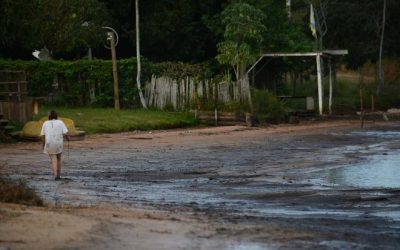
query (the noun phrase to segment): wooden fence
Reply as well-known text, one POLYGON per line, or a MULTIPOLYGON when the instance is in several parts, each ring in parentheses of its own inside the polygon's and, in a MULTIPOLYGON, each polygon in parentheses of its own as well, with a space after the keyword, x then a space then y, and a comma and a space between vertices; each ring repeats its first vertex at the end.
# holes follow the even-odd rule
POLYGON ((228 125, 247 124, 247 114, 239 112, 222 112, 216 110, 216 109, 213 111, 204 111, 196 110, 195 112, 195 116, 201 123, 209 125, 228 125))
POLYGON ((205 102, 222 103, 227 103, 235 101, 246 101, 248 97, 247 92, 249 88, 249 82, 247 78, 240 84, 236 82, 223 82, 217 83, 210 80, 196 81, 192 78, 188 77, 184 79, 178 80, 167 77, 159 77, 153 76, 150 82, 146 83, 144 88, 146 100, 148 106, 160 109, 164 109, 168 107, 178 110, 178 109, 194 107, 195 108, 205 102))
POLYGON ((28 121, 32 120, 32 102, 0 102, 0 113, 2 113, 4 118, 11 121, 18 121, 24 123, 28 121))
POLYGON ((18 121, 24 123, 32 119, 32 99, 27 96, 27 86, 26 75, 24 71, 1 70, 0 73, 0 113, 3 114, 3 118, 9 120, 14 121, 18 121))

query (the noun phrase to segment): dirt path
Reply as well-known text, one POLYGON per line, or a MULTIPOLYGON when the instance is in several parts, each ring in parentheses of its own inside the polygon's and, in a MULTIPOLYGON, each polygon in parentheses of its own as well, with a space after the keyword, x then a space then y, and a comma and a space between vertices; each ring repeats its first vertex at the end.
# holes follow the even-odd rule
POLYGON ((64 154, 63 181, 55 182, 51 177, 49 160, 40 153, 40 143, 22 143, 14 145, 0 145, 0 174, 5 174, 15 179, 22 178, 45 200, 48 208, 37 208, 0 204, 0 247, 15 249, 237 249, 362 249, 375 248, 396 249, 400 247, 400 189, 396 186, 359 186, 347 183, 336 170, 341 166, 356 165, 389 159, 394 154, 400 151, 400 127, 398 123, 367 123, 365 130, 359 130, 359 121, 331 121, 275 126, 260 128, 248 128, 239 126, 166 131, 138 132, 89 136, 83 141, 71 142, 69 146, 70 150, 64 154))

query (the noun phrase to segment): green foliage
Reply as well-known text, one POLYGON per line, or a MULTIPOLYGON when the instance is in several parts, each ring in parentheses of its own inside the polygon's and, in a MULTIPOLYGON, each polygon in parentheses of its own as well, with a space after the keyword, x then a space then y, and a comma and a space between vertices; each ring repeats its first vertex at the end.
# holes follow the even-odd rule
MULTIPOLYGON (((111 61, 101 60, 57 61, 16 61, 0 60, 0 70, 6 69, 23 70, 27 72, 28 90, 28 95, 34 97, 40 97, 45 98, 47 102, 59 105, 76 106, 113 107, 114 101, 112 70, 111 61)), ((152 75, 165 76, 178 80, 184 79, 189 76, 196 81, 200 81, 212 79, 215 69, 215 65, 207 63, 189 64, 181 62, 167 62, 154 64, 142 57, 142 82, 149 82, 152 75)), ((118 69, 120 104, 122 108, 136 108, 141 107, 136 82, 136 61, 134 57, 130 59, 122 59, 117 62, 118 69)))
MULTIPOLYGON (((359 0, 330 0, 327 18, 328 32, 325 41, 328 48, 339 48, 348 49, 350 53, 345 59, 349 67, 355 69, 370 61, 374 62, 378 59, 380 36, 382 29, 382 24, 383 0, 377 0, 363 1, 359 0)), ((398 43, 400 36, 398 29, 400 22, 398 15, 400 8, 400 2, 396 0, 387 0, 386 21, 384 43, 384 56, 399 56, 400 54, 398 43)))
MULTIPOLYGON (((321 1, 292 0, 291 19, 287 17, 286 1, 266 0, 180 0, 174 1, 155 0, 151 1, 140 1, 141 53, 154 61, 170 61, 201 62, 217 56, 217 44, 224 40, 225 26, 221 12, 233 3, 251 5, 263 12, 265 17, 262 22, 267 31, 262 34, 264 42, 261 47, 263 52, 291 52, 308 51, 314 48, 315 44, 308 27, 309 1, 317 6, 321 1)), ((127 58, 135 55, 134 0, 88 0, 84 1, 74 0, 1 0, 0 5, 0 58, 32 58, 31 54, 33 50, 42 48, 45 44, 54 53, 55 57, 69 59, 81 58, 86 55, 88 47, 93 48, 93 55, 99 58, 109 58, 109 51, 103 48, 104 38, 104 30, 98 30, 102 26, 111 26, 118 32, 120 39, 117 49, 117 55, 127 58), (88 22, 87 26, 81 24, 88 22)), ((348 49, 350 53, 345 59, 354 69, 368 60, 373 61, 377 59, 382 12, 382 0, 329 0, 326 13, 328 31, 324 39, 324 46, 329 49, 348 49)), ((400 11, 400 0, 387 0, 387 22, 385 27, 384 56, 399 56, 400 52, 398 28, 400 24, 400 18, 397 18, 400 11)), ((240 19, 240 15, 229 15, 233 19, 240 19)))
MULTIPOLYGON (((207 60, 215 55, 216 51, 215 45, 218 41, 211 31, 206 27, 203 17, 208 16, 213 16, 221 11, 221 6, 224 1, 216 0, 190 0, 167 1, 154 0, 152 1, 140 1, 141 23, 142 54, 157 62, 173 60, 174 61, 199 62, 207 60)), ((113 0, 111 5, 116 5, 113 0)), ((131 22, 130 18, 125 22, 131 22)), ((127 44, 131 46, 132 42, 127 44)), ((122 11, 127 12, 124 8, 122 11)))
POLYGON ((263 40, 263 32, 265 31, 265 27, 263 24, 263 19, 265 18, 265 14, 260 10, 251 5, 244 3, 233 3, 226 8, 222 13, 222 22, 225 26, 224 38, 231 41, 244 42, 249 44, 255 46, 259 45, 263 40))
POLYGON ((192 77, 196 79, 206 79, 212 77, 213 73, 211 68, 208 63, 204 63, 190 64, 182 62, 161 62, 153 65, 152 71, 154 75, 160 76, 164 76, 169 77, 173 79, 183 79, 188 76, 192 77))
MULTIPOLYGON (((236 112, 240 111, 242 112, 246 112, 248 109, 246 105, 240 105, 238 102, 234 101, 230 101, 232 102, 222 103, 218 103, 216 106, 217 110, 221 111, 232 112, 236 112)), ((214 109, 209 109, 212 110, 214 109)))
MULTIPOLYGON (((0 69, 9 69, 22 70, 26 71, 28 84, 28 95, 36 97, 45 97, 56 104, 73 106, 82 105, 92 105, 102 107, 113 106, 113 91, 112 66, 111 61, 101 60, 57 61, 16 61, 0 60, 0 69), (89 92, 95 90, 94 96, 89 92), (55 97, 52 101, 50 97, 55 97)), ((118 61, 120 100, 122 107, 132 107, 139 106, 135 79, 136 60, 133 58, 118 61)), ((142 73, 143 77, 146 81, 150 79, 152 72, 152 65, 147 59, 142 59, 142 73)))
POLYGON ((283 105, 276 96, 267 91, 252 89, 253 106, 254 112, 257 116, 261 117, 261 120, 269 122, 281 122, 286 119, 286 115, 285 110, 283 105))
POLYGON ((0 15, 8 19, 0 19, 4 24, 1 29, 3 33, 7 34, 4 43, 11 47, 15 41, 21 45, 22 49, 29 51, 36 49, 40 49, 45 46, 51 51, 54 57, 70 58, 75 57, 77 53, 86 53, 88 47, 98 47, 102 45, 105 39, 101 27, 106 26, 109 15, 105 5, 97 0, 71 0, 67 1, 61 0, 36 0, 32 1, 10 0, 4 0, 3 11, 0 15), (12 37, 8 38, 9 34, 12 37))
POLYGON ((236 70, 236 75, 239 80, 242 77, 245 67, 256 59, 259 54, 260 47, 263 41, 263 34, 266 30, 263 21, 265 17, 264 13, 258 9, 246 3, 233 3, 227 6, 222 13, 222 22, 225 26, 224 37, 225 41, 218 43, 218 50, 219 54, 216 59, 221 63, 233 66, 236 70))
MULTIPOLYGON (((360 87, 357 76, 354 80, 350 80, 347 78, 340 78, 340 75, 333 87, 333 97, 332 110, 333 114, 350 114, 354 115, 358 110, 359 112, 361 107, 360 100, 360 87)), ((400 88, 398 83, 386 84, 379 96, 375 96, 376 90, 376 82, 367 82, 362 85, 363 106, 366 111, 370 111, 372 106, 371 101, 372 96, 374 96, 375 102, 375 110, 385 111, 390 108, 396 108, 400 107, 400 102, 397 94, 400 93, 400 88)), ((310 79, 297 87, 296 95, 301 96, 310 96, 314 97, 315 108, 318 109, 317 90, 317 84, 315 79, 310 79)), ((299 99, 298 101, 290 100, 285 101, 285 107, 296 109, 304 109, 305 105, 304 99, 299 99)), ((324 110, 327 111, 329 103, 329 84, 325 78, 324 91, 324 110)), ((292 88, 291 84, 287 83, 285 88, 290 89, 292 88)))
POLYGON ((60 117, 66 117, 72 119, 74 122, 75 126, 90 134, 99 133, 112 133, 139 130, 143 130, 166 129, 193 126, 197 124, 193 114, 185 112, 168 112, 137 109, 133 110, 124 109, 117 111, 111 108, 70 108, 62 106, 40 106, 40 112, 43 117, 51 110, 56 110, 60 117))
POLYGON ((391 86, 385 86, 384 88, 378 97, 376 97, 376 108, 379 110, 386 110, 392 108, 400 108, 400 99, 398 93, 400 93, 400 87, 398 84, 397 86, 393 85, 391 86))

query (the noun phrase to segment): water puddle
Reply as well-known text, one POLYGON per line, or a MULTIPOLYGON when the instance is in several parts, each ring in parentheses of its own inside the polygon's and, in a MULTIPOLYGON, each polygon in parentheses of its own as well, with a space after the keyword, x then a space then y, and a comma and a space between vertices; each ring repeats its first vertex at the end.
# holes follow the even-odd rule
POLYGON ((376 212, 371 215, 373 215, 383 217, 387 217, 395 221, 400 221, 400 211, 384 211, 382 212, 376 212))
POLYGON ((347 218, 361 216, 362 214, 361 212, 353 211, 349 211, 334 209, 319 209, 315 208, 309 209, 303 208, 287 207, 281 206, 276 208, 270 207, 251 209, 248 214, 258 214, 265 215, 269 217, 278 217, 283 218, 281 217, 294 218, 303 218, 307 217, 314 218, 318 218, 337 217, 335 218, 342 217, 349 217, 347 218))
MULTIPOLYGON (((355 154, 367 159, 357 163, 353 163, 336 168, 321 172, 323 181, 331 185, 355 187, 360 188, 400 188, 400 168, 399 164, 400 158, 400 151, 391 144, 398 144, 400 137, 400 131, 394 130, 381 131, 379 130, 362 130, 349 133, 348 136, 360 138, 370 138, 369 142, 376 141, 372 143, 357 145, 348 145, 341 148, 333 148, 329 154, 336 155, 342 154, 345 158, 350 157, 355 154)), ((354 160, 361 160, 360 157, 354 160)))
POLYGON ((343 186, 349 186, 363 188, 400 188, 400 152, 395 153, 391 152, 390 154, 379 155, 375 155, 366 162, 355 165, 350 165, 329 170, 326 174, 326 181, 331 184, 343 186))
POLYGON ((396 138, 400 138, 400 131, 391 130, 387 131, 374 130, 370 130, 368 131, 355 131, 350 133, 350 135, 366 137, 384 138, 391 139, 396 138))
POLYGON ((241 242, 237 243, 228 247, 227 248, 227 249, 236 250, 260 250, 277 249, 275 248, 274 248, 259 244, 248 242, 241 242))

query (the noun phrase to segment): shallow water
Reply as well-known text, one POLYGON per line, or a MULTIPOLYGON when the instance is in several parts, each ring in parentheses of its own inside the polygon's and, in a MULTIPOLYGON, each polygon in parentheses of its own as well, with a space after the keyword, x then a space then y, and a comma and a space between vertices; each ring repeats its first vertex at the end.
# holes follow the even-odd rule
POLYGON ((269 247, 265 246, 265 244, 259 244, 248 242, 237 242, 239 243, 235 243, 235 244, 228 247, 227 248, 227 249, 234 250, 262 250, 275 249, 277 248, 269 247))
POLYGON ((326 181, 329 183, 344 186, 349 186, 363 188, 400 188, 400 152, 396 152, 385 155, 373 155, 367 162, 355 165, 350 165, 329 170, 326 174, 326 181))
POLYGON ((366 136, 370 137, 385 138, 391 139, 394 138, 400 138, 400 131, 393 130, 385 131, 374 130, 371 130, 367 131, 355 131, 349 134, 351 134, 352 135, 365 137, 366 136))
POLYGON ((362 188, 400 188, 400 151, 398 148, 400 141, 400 132, 392 130, 386 131, 372 130, 356 131, 350 133, 349 136, 359 138, 367 138, 378 141, 380 143, 369 143, 368 145, 358 146, 353 146, 351 145, 343 148, 342 153, 362 153, 366 159, 359 163, 340 166, 324 172, 325 178, 324 178, 327 183, 340 186, 348 186, 362 188), (390 147, 394 147, 396 149, 390 149, 390 147))

